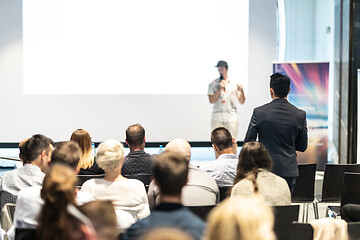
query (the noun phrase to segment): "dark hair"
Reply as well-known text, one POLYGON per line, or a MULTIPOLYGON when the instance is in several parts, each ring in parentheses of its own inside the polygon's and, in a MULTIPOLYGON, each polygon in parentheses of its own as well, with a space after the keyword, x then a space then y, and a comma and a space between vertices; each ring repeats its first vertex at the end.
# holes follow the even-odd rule
POLYGON ((18 148, 19 146, 19 158, 23 161, 24 165, 27 161, 27 159, 25 153, 25 146, 26 142, 30 139, 28 138, 25 139, 19 143, 18 148))
POLYGON ((218 147, 220 151, 225 149, 230 148, 233 146, 233 143, 231 134, 226 128, 222 127, 217 127, 219 128, 215 128, 211 133, 211 142, 218 147))
POLYGON ((141 146, 144 141, 145 137, 145 129, 139 124, 134 124, 130 126, 129 126, 126 131, 126 140, 129 145, 133 147, 136 147, 141 146))
POLYGON ((82 155, 81 149, 77 143, 72 141, 68 141, 64 142, 61 142, 57 144, 52 154, 50 164, 53 164, 58 163, 66 165, 74 169, 75 170, 82 155))
POLYGON ((172 196, 180 195, 183 186, 187 183, 188 171, 188 163, 185 156, 175 152, 167 151, 169 152, 164 152, 159 155, 155 157, 153 164, 153 172, 154 178, 160 190, 160 194, 172 196))
POLYGON ((45 240, 49 239, 60 240, 65 240, 70 239, 70 230, 74 227, 67 211, 68 204, 75 204, 76 191, 75 186, 77 179, 75 171, 69 167, 59 164, 54 164, 46 175, 43 182, 43 187, 41 191, 41 196, 45 201, 39 216, 38 237, 37 239, 45 240))
POLYGON ((269 153, 266 148, 262 143, 254 141, 255 142, 249 142, 244 144, 241 151, 239 155, 239 159, 237 167, 237 170, 234 182, 234 185, 242 179, 247 178, 253 182, 254 188, 254 192, 258 192, 258 187, 256 181, 259 169, 265 169, 270 170, 272 165, 272 161, 269 153))
POLYGON ((33 162, 44 150, 49 155, 50 145, 54 145, 54 142, 49 138, 43 135, 39 134, 35 134, 25 143, 24 148, 23 150, 26 162, 29 163, 33 162))
POLYGON ((270 88, 272 88, 276 96, 280 98, 284 98, 288 95, 290 88, 290 79, 288 76, 278 73, 274 73, 274 74, 270 76, 270 88))

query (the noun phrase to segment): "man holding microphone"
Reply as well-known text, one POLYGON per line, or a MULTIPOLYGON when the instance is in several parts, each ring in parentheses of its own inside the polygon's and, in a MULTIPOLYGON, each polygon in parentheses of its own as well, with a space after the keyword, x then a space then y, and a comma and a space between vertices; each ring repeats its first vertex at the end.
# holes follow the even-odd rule
POLYGON ((220 75, 220 77, 216 79, 209 84, 208 93, 209 101, 213 106, 211 125, 212 130, 219 127, 224 127, 229 130, 232 136, 235 140, 237 139, 238 129, 237 102, 240 102, 240 104, 244 104, 245 100, 245 96, 242 85, 238 84, 235 84, 235 82, 228 79, 228 65, 226 61, 220 60, 215 67, 217 67, 220 75))

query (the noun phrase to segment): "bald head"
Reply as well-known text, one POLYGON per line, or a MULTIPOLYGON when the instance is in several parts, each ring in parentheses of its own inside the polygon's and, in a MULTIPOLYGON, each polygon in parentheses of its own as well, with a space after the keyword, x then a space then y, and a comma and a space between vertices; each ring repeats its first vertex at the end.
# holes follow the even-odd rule
POLYGON ((165 151, 169 151, 178 153, 185 157, 188 162, 190 161, 191 153, 191 147, 189 143, 184 139, 182 139, 178 138, 178 139, 171 140, 165 147, 165 151))

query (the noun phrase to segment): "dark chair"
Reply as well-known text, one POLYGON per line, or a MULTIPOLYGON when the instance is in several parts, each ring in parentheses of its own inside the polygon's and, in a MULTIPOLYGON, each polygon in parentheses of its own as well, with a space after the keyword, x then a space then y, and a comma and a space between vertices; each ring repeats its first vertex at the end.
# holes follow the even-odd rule
POLYGON ((341 194, 343 183, 343 177, 345 172, 351 172, 360 173, 360 164, 326 164, 324 174, 324 175, 321 200, 317 196, 314 206, 318 216, 318 209, 317 202, 340 202, 341 198, 341 194))
POLYGON ((77 186, 82 186, 84 182, 86 182, 88 180, 95 178, 100 178, 98 179, 104 178, 105 174, 98 174, 96 175, 80 175, 76 176, 78 177, 78 182, 77 186))
POLYGON ((360 173, 356 173, 346 172, 345 171, 343 179, 343 184, 341 196, 341 202, 340 207, 338 206, 328 206, 327 211, 330 210, 335 218, 340 215, 340 208, 345 205, 350 203, 353 204, 360 204, 360 173))
POLYGON ((227 198, 230 194, 229 191, 231 190, 229 189, 233 187, 231 186, 221 186, 223 187, 219 187, 220 198, 220 202, 227 198))
POLYGON ((360 222, 350 222, 352 223, 348 223, 348 228, 349 240, 360 240, 360 222))
POLYGON ((289 205, 287 206, 274 206, 273 208, 275 221, 274 224, 274 231, 278 240, 288 240, 290 237, 290 231, 292 222, 296 222, 298 221, 299 213, 299 205, 289 205))
MULTIPOLYGON (((302 165, 298 165, 299 175, 296 180, 296 182, 292 195, 292 202, 295 203, 303 203, 303 212, 302 221, 307 223, 308 219, 308 214, 309 206, 307 205, 311 204, 315 205, 314 200, 315 177, 316 171, 316 164, 300 164, 302 165), (305 212, 306 214, 306 221, 305 218, 305 212)), ((319 218, 318 217, 315 211, 314 210, 315 218, 319 218)))
POLYGON ((210 205, 206 206, 188 206, 186 207, 196 215, 205 221, 207 221, 207 218, 210 212, 216 205, 210 205))
POLYGON ((311 225, 307 223, 303 223, 293 222, 291 226, 290 237, 289 239, 292 240, 313 240, 313 229, 311 225))
POLYGON ((36 240, 36 229, 30 229, 16 228, 15 231, 15 240, 36 240))

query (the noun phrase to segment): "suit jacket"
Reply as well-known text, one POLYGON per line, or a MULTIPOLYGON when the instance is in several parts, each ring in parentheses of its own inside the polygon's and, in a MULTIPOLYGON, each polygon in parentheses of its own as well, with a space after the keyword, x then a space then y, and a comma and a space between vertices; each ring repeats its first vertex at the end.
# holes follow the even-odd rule
POLYGON ((304 151, 307 149, 308 143, 306 115, 305 111, 299 109, 290 103, 285 99, 275 99, 269 103, 254 109, 252 117, 245 137, 244 142, 255 141, 258 136, 259 141, 263 143, 269 152, 271 156, 273 164, 273 172, 278 175, 284 177, 298 177, 298 172, 296 156, 296 151, 304 151))

